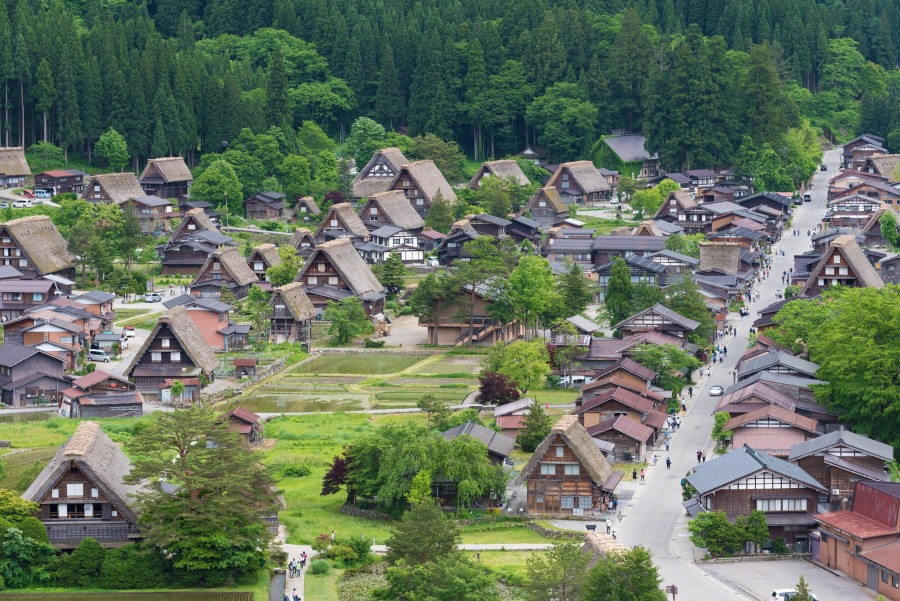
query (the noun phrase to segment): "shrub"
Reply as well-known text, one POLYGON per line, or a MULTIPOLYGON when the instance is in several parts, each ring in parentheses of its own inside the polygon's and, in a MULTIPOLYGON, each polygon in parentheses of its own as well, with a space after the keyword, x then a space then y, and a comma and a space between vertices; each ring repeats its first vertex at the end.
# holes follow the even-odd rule
POLYGON ((282 468, 281 472, 283 476, 288 477, 303 477, 308 476, 311 472, 310 468, 304 464, 295 464, 293 465, 287 465, 282 468))
POLYGON ((159 553, 152 549, 140 544, 134 544, 108 550, 105 554, 100 572, 100 587, 107 589, 149 589, 162 588, 168 585, 169 566, 159 553))
POLYGON ((350 537, 341 539, 337 542, 353 550, 356 554, 359 561, 363 561, 367 559, 370 553, 370 548, 371 542, 369 538, 361 534, 357 534, 350 537))
POLYGON ((323 575, 329 573, 331 566, 327 560, 322 559, 318 559, 311 562, 308 572, 313 575, 323 575))
POLYGON ((338 562, 342 565, 352 564, 359 560, 359 554, 352 548, 343 544, 338 543, 330 546, 323 556, 338 562))
POLYGON ((779 554, 786 554, 788 551, 785 543, 783 539, 780 538, 772 540, 772 544, 774 553, 779 554))
POLYGON ((367 338, 364 341, 364 348, 383 348, 386 341, 383 340, 377 341, 367 338))
POLYGON ((106 551, 95 539, 87 536, 71 554, 63 554, 55 558, 51 566, 53 570, 53 578, 60 587, 83 587, 96 586, 100 577, 106 551))
POLYGON ((25 537, 47 544, 50 544, 49 538, 44 524, 36 518, 32 516, 28 516, 17 526, 22 532, 25 537))

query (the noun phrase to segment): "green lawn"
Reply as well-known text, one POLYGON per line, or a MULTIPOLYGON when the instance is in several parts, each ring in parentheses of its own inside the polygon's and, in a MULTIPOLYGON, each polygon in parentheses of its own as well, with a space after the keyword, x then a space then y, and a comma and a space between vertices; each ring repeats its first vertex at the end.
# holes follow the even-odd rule
POLYGON ((525 527, 516 525, 511 527, 497 528, 481 531, 465 528, 462 529, 462 542, 469 544, 542 544, 552 542, 548 539, 525 527))
POLYGON ((480 371, 483 357, 479 355, 460 355, 456 356, 436 355, 431 358, 416 365, 410 370, 410 373, 421 374, 441 375, 445 378, 447 374, 466 374, 470 377, 476 377, 480 371))
MULTIPOLYGON (((625 219, 620 220, 612 219, 604 219, 597 217, 578 214, 576 219, 585 223, 585 227, 597 229, 597 235, 606 235, 612 230, 621 227, 637 227, 641 222, 625 219)), ((624 214, 622 216, 628 216, 624 214)))
POLYGON ((0 422, 0 440, 10 440, 13 448, 57 447, 66 441, 76 428, 79 421, 56 416, 43 421, 22 421, 6 423, 0 422))
POLYGON ((5 478, 0 479, 0 488, 14 490, 20 493, 25 491, 34 479, 57 452, 57 447, 44 447, 6 455, 0 457, 0 461, 3 465, 6 474, 5 478))
POLYGON ((477 561, 494 571, 504 574, 512 573, 524 577, 526 573, 526 567, 528 558, 535 554, 543 554, 543 551, 529 552, 497 551, 483 551, 479 552, 465 552, 471 559, 477 561))
POLYGON ((120 326, 120 322, 128 320, 146 315, 149 311, 145 309, 117 309, 116 312, 115 324, 120 326))
POLYGON ((527 396, 535 398, 539 403, 556 404, 569 404, 574 403, 579 394, 579 389, 542 389, 527 392, 527 396))
POLYGON ((298 394, 282 395, 261 394, 257 396, 242 397, 234 401, 235 404, 257 413, 291 413, 341 411, 351 411, 364 409, 369 404, 368 395, 355 395, 344 393, 334 395, 318 394, 302 395, 298 394))
POLYGON ((304 578, 304 591, 303 598, 313 601, 338 601, 337 586, 338 581, 343 571, 341 570, 332 569, 328 574, 322 575, 312 575, 307 571, 304 578))
POLYGON ((367 353, 365 354, 325 355, 303 364, 294 369, 293 373, 353 374, 385 374, 396 373, 413 365, 422 360, 427 355, 411 355, 392 353, 367 353))

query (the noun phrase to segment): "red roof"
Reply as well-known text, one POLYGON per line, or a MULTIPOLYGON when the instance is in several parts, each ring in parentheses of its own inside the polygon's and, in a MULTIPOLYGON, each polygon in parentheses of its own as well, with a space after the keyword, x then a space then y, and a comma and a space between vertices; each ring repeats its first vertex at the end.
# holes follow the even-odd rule
POLYGON ((442 239, 446 237, 446 235, 435 230, 431 229, 425 229, 419 233, 419 236, 423 236, 430 239, 437 240, 442 239))
POLYGON ((233 361, 233 365, 237 367, 255 367, 258 363, 258 359, 254 358, 235 358, 233 361))
POLYGON ((223 415, 222 418, 236 418, 249 424, 254 424, 258 422, 260 418, 258 415, 241 407, 237 407, 237 408, 223 415))
POLYGON ((865 539, 899 534, 897 530, 887 527, 882 524, 853 511, 848 510, 815 515, 815 519, 822 524, 836 529, 858 539, 865 539))
POLYGON ((127 379, 109 373, 101 370, 95 370, 94 372, 78 378, 73 381, 73 383, 77 388, 87 389, 94 385, 95 385, 108 379, 113 379, 125 383, 129 383, 127 379))
POLYGON ((654 371, 644 366, 629 358, 622 358, 614 364, 601 371, 597 374, 598 378, 614 373, 620 369, 627 371, 639 377, 648 381, 652 381, 657 375, 654 371))
POLYGON ((592 437, 596 437, 601 434, 610 430, 614 430, 628 437, 641 442, 645 442, 653 435, 653 429, 624 415, 621 415, 616 417, 606 420, 587 429, 587 431, 592 437))
POLYGON ((579 414, 598 407, 610 401, 616 401, 639 412, 644 414, 648 413, 654 409, 654 403, 650 400, 644 397, 634 393, 624 388, 618 388, 604 392, 600 395, 584 400, 581 407, 575 414, 579 414))
POLYGON ((861 556, 868 560, 893 572, 900 572, 900 542, 894 542, 894 543, 886 545, 873 549, 861 552, 861 556))
POLYGON ((502 430, 520 430, 524 428, 525 415, 507 415, 503 416, 496 417, 496 425, 502 430))

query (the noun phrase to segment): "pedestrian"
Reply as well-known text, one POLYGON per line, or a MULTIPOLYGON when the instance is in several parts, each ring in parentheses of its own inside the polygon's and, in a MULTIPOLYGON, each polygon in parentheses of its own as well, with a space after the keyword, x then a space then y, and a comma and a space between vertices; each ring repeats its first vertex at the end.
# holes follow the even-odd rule
POLYGON ((611 527, 612 523, 609 517, 608 516, 605 520, 605 522, 606 530, 607 534, 611 534, 611 527))
POLYGON ((686 406, 684 402, 682 402, 681 407, 682 412, 686 413, 686 406))
POLYGON ((706 454, 705 450, 700 452, 702 453, 701 454, 702 462, 705 462, 706 458, 706 454))
POLYGON ((613 496, 612 501, 612 507, 613 511, 615 511, 617 507, 618 503, 618 498, 615 496, 613 496))
POLYGON ((645 470, 642 468, 640 471, 640 483, 645 483, 645 470))
POLYGON ((654 466, 657 466, 658 462, 658 456, 656 455, 654 455, 653 462, 654 462, 654 466))
POLYGON ((286 592, 283 596, 283 601, 292 601, 286 592))
POLYGON ((332 530, 331 535, 331 542, 334 543, 335 539, 335 532, 336 531, 332 530))
POLYGON ((701 463, 702 456, 702 452, 701 450, 697 450, 696 455, 698 463, 698 464, 701 463))
POLYGON ((722 356, 719 357, 719 362, 720 364, 723 363, 724 359, 724 357, 722 356))
POLYGON ((671 466, 671 460, 668 456, 666 459, 666 466, 667 470, 670 470, 671 466))
POLYGON ((290 579, 295 577, 295 560, 293 559, 292 558, 288 566, 289 574, 290 579))
POLYGON ((727 346, 723 347, 723 352, 724 356, 727 356, 727 346))
POLYGON ((693 390, 692 386, 689 386, 688 390, 689 394, 689 397, 692 398, 693 394, 693 390))
POLYGON ((665 449, 668 453, 670 449, 670 442, 667 440, 666 439, 665 445, 665 449))
POLYGON ((633 468, 632 479, 637 481, 638 475, 636 468, 633 468))
POLYGON ((296 589, 293 589, 292 597, 292 601, 300 601, 300 596, 297 594, 296 589))

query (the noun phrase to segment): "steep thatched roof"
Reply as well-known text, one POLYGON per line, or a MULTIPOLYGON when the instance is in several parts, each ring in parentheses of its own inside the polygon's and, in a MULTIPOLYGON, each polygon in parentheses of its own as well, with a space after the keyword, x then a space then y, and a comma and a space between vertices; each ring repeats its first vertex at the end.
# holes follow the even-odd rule
POLYGON ((0 173, 10 176, 14 176, 18 175, 25 176, 30 176, 32 173, 25 158, 23 147, 2 147, 0 150, 0 173))
POLYGON ((4 224, 0 224, 0 228, 4 228, 22 251, 29 261, 31 266, 42 276, 71 268, 73 264, 66 242, 48 216, 40 215, 35 215, 12 220, 4 224))
POLYGON ((867 164, 868 164, 874 167, 877 173, 891 180, 893 179, 893 175, 894 173, 900 165, 900 154, 877 154, 867 158, 867 164))
POLYGON ((831 258, 839 251, 846 261, 846 266, 850 268, 855 275, 859 287, 883 288, 884 283, 853 236, 844 234, 831 241, 826 251, 803 285, 799 294, 803 295, 816 284, 819 276, 826 266, 835 266, 831 258))
POLYGON ((522 186, 526 186, 530 184, 529 180, 515 160, 497 160, 482 163, 478 171, 469 183, 469 187, 473 189, 477 188, 482 178, 486 176, 491 176, 503 179, 507 179, 511 178, 517 183, 522 186))
POLYGON ((133 173, 110 173, 92 176, 86 187, 87 193, 90 196, 95 185, 99 185, 107 198, 113 203, 117 204, 121 204, 129 200, 142 197, 146 195, 137 178, 133 173))
POLYGON ((140 181, 148 180, 159 179, 167 183, 186 181, 193 181, 193 177, 184 160, 182 157, 164 157, 158 158, 150 159, 141 174, 140 181))
POLYGON ((125 373, 130 376, 138 365, 142 356, 146 353, 157 336, 162 326, 167 325, 194 365, 200 368, 205 375, 211 375, 219 363, 212 348, 206 341, 198 328, 188 314, 187 309, 183 306, 176 306, 161 316, 153 330, 147 337, 144 343, 134 356, 125 373))
POLYGON ((611 187, 606 180, 592 162, 587 160, 583 161, 577 161, 560 164, 557 170, 551 177, 547 185, 550 186, 556 186, 563 174, 567 172, 581 190, 583 192, 587 194, 598 192, 610 191, 611 187))
POLYGON ((276 245, 269 243, 264 244, 253 247, 253 251, 251 254, 251 259, 254 255, 258 255, 265 263, 269 267, 275 266, 281 264, 281 259, 276 245))
POLYGON ((299 251, 303 242, 308 242, 311 246, 315 246, 315 241, 312 232, 306 228, 296 228, 290 242, 291 245, 299 251))
POLYGON ((533 211, 540 201, 544 201, 558 213, 567 213, 568 210, 558 191, 554 186, 540 188, 530 200, 526 204, 523 211, 533 211))
POLYGON ((403 165, 402 169, 393 180, 390 189, 395 189, 404 172, 408 174, 428 201, 432 203, 439 190, 445 202, 452 203, 456 202, 457 198, 456 193, 432 160, 422 160, 403 165))
POLYGON ((588 532, 585 538, 582 548, 582 552, 592 555, 588 562, 588 566, 591 567, 597 563, 600 559, 612 553, 623 553, 629 549, 610 535, 598 530, 594 532, 588 532))
POLYGON ((192 231, 194 232, 204 230, 215 232, 218 231, 215 225, 203 209, 198 207, 187 211, 181 221, 178 227, 171 235, 171 240, 176 240, 184 234, 191 232, 187 228, 188 223, 192 220, 197 224, 197 229, 192 231))
POLYGON ((300 212, 298 207, 304 206, 307 208, 307 212, 311 214, 317 215, 321 214, 321 210, 318 206, 313 197, 309 196, 305 196, 307 197, 302 197, 297 200, 296 208, 296 212, 300 212))
POLYGON ((223 274, 223 281, 231 281, 240 286, 245 286, 258 281, 258 277, 252 270, 238 248, 234 247, 226 247, 215 251, 209 255, 192 284, 202 280, 199 278, 207 279, 206 274, 207 270, 213 262, 220 262, 221 271, 229 277, 226 278, 223 274))
POLYGON ((136 494, 145 490, 144 485, 126 485, 123 481, 132 469, 132 464, 125 454, 101 429, 97 422, 86 421, 80 423, 74 433, 21 496, 28 501, 39 502, 46 497, 49 491, 70 469, 73 463, 90 479, 91 485, 99 488, 109 500, 133 522, 136 517, 134 511, 129 506, 136 494))
POLYGON ((388 220, 381 225, 392 225, 411 230, 424 228, 424 220, 410 203, 402 191, 394 190, 374 194, 370 196, 359 212, 360 219, 365 219, 368 210, 372 205, 376 205, 388 220))
POLYGON ((312 303, 304 292, 302 283, 298 282, 291 283, 274 289, 272 301, 273 306, 280 300, 291 314, 296 321, 300 321, 309 320, 315 318, 315 309, 312 303))
POLYGON ((365 198, 377 193, 386 191, 390 188, 392 177, 378 174, 383 173, 396 174, 408 161, 399 148, 392 147, 376 151, 369 161, 358 173, 351 184, 352 196, 359 198, 365 198), (385 164, 389 171, 379 170, 373 170, 376 165, 385 164))
POLYGON ((586 430, 575 415, 565 415, 552 427, 550 433, 536 449, 515 482, 518 487, 537 469, 543 457, 551 445, 559 438, 571 449, 597 486, 602 486, 613 474, 611 467, 586 430))
POLYGON ((372 292, 383 292, 384 288, 372 272, 369 265, 362 258, 354 247, 350 239, 344 238, 317 245, 298 276, 298 280, 304 275, 309 266, 313 265, 320 253, 324 255, 355 295, 360 295, 372 292))
POLYGON ((319 238, 321 234, 331 228, 330 221, 333 219, 337 219, 344 229, 353 235, 365 238, 369 237, 369 231, 349 203, 339 203, 331 206, 328 212, 325 216, 316 232, 315 237, 319 238))

